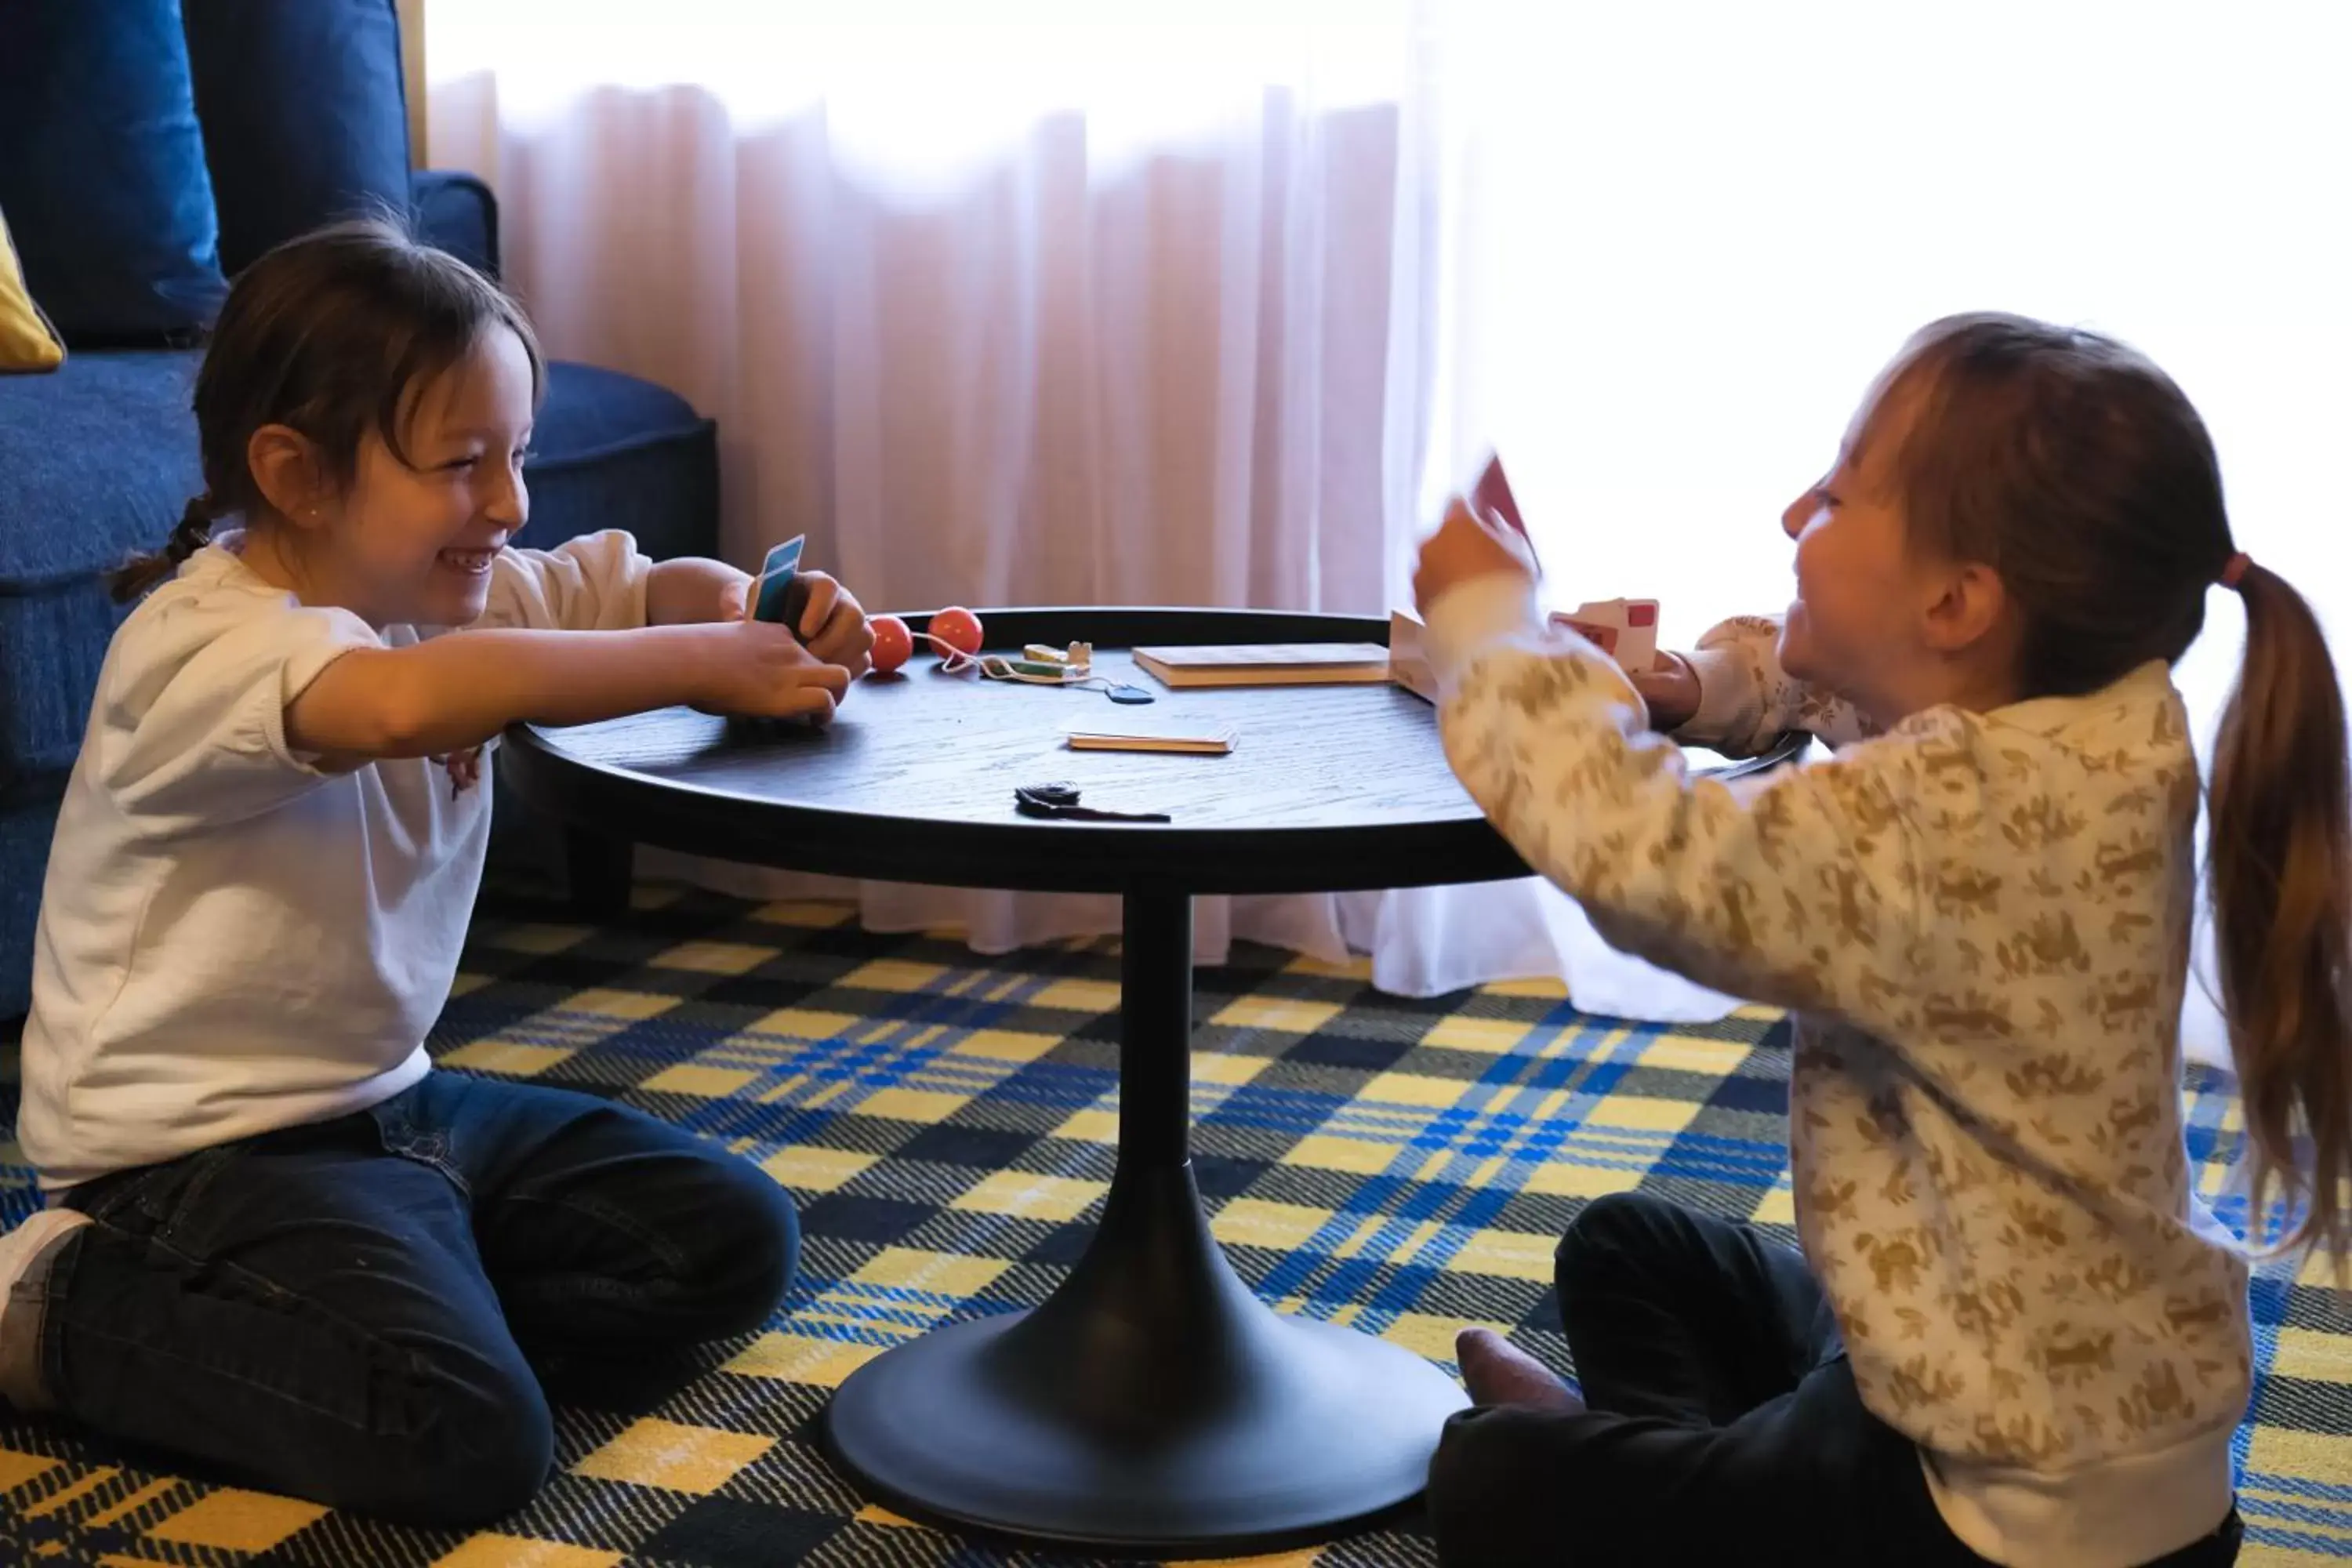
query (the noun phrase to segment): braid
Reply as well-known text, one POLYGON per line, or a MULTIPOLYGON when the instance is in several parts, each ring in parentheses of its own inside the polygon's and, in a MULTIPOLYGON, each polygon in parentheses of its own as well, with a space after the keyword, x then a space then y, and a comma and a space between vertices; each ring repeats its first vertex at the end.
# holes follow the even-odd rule
POLYGON ((189 500, 163 552, 174 569, 196 551, 209 543, 212 521, 219 514, 209 490, 189 500))
POLYGON ((212 523, 223 511, 208 489, 190 500, 162 550, 137 554, 110 576, 110 589, 116 602, 129 602, 171 577, 189 557, 210 542, 212 523))

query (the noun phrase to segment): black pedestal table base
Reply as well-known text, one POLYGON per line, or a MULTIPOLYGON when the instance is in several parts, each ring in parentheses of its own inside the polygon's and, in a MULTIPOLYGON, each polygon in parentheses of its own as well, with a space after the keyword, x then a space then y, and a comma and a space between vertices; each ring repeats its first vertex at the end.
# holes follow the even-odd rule
MULTIPOLYGON (((571 729, 519 726, 500 766, 527 801, 574 827, 687 852, 860 879, 1127 896, 1119 1162, 1094 1244, 1058 1292, 1034 1312, 951 1326, 886 1352, 846 1381, 829 1408, 833 1451, 873 1497, 910 1515, 1131 1554, 1209 1557, 1326 1536, 1416 1493, 1445 1415, 1465 1401, 1428 1362, 1362 1333, 1274 1315, 1240 1282, 1207 1232, 1188 1164, 1191 895, 1335 892, 1524 877, 1528 866, 1483 818, 1448 767, 1429 706, 1394 685, 1165 690, 1157 711, 1171 721, 1227 724, 1247 737, 1233 754, 1211 759, 1067 751, 1060 738, 1096 695, 953 676, 929 663, 896 679, 865 683, 830 727, 743 725, 677 708, 571 729), (1031 820, 1013 809, 1015 786, 1066 780, 1100 806, 1171 815, 1165 825, 1031 820)), ((1137 646, 1384 642, 1385 618, 1099 607, 986 610, 992 649, 1091 641, 1102 671, 1125 679, 1137 646)), ((627 884, 617 862, 579 855, 585 901, 617 904, 627 884)), ((1758 772, 1796 757, 1802 739, 1726 772, 1758 772)))
POLYGON ((828 1407, 826 1434, 835 1456, 870 1493, 919 1518, 1129 1552, 1233 1554, 1328 1535, 1418 1494, 1444 1419, 1466 1402, 1452 1379, 1422 1357, 1354 1330, 1279 1316, 1256 1300, 1212 1238, 1188 1162, 1192 918, 1187 896, 1129 894, 1126 903, 1119 1156, 1096 1239, 1059 1291, 1035 1310, 951 1325, 884 1353, 847 1379, 828 1407))

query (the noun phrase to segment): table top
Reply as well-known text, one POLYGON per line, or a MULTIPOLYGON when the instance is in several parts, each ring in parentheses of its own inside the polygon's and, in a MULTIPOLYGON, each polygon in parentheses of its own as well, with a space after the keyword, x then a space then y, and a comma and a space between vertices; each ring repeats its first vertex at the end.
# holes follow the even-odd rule
POLYGON ((1385 620, 1241 612, 1076 610, 982 612, 992 649, 1092 640, 1097 672, 1153 692, 1151 705, 1114 705, 1100 691, 1024 685, 943 673, 935 659, 920 656, 899 675, 857 681, 829 728, 744 723, 675 708, 587 726, 519 729, 500 762, 508 776, 535 805, 635 841, 811 871, 940 884, 1045 890, 1267 893, 1469 882, 1526 875, 1526 866, 1489 826, 1446 766, 1431 705, 1392 684, 1171 690, 1132 666, 1124 648, 1158 644, 1387 641, 1385 620), (1230 726, 1236 747, 1225 756, 1073 752, 1063 742, 1069 728, 1146 724, 1230 726), (1015 786, 1056 782, 1076 784, 1088 806, 1171 815, 1168 825, 1042 821, 1014 813, 1015 786))

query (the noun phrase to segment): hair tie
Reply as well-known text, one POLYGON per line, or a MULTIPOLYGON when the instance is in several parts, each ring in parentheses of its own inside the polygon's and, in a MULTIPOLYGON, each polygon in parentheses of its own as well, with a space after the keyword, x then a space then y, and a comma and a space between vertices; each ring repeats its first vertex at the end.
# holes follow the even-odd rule
POLYGON ((2251 556, 2242 551, 2231 555, 2220 573, 2218 579, 2220 585, 2233 590, 2239 590, 2246 574, 2252 564, 2251 556))
POLYGON ((183 563, 197 550, 209 544, 211 524, 218 507, 207 490, 190 500, 167 542, 163 552, 164 557, 175 566, 183 563))

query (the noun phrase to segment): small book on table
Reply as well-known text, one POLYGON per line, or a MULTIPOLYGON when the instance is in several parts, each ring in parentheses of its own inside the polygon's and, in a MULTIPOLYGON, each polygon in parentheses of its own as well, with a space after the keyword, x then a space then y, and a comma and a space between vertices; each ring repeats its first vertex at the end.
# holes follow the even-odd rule
POLYGON ((1135 663, 1171 689, 1334 684, 1377 684, 1388 679, 1388 649, 1376 644, 1271 644, 1222 646, 1137 647, 1131 653, 1135 663))

